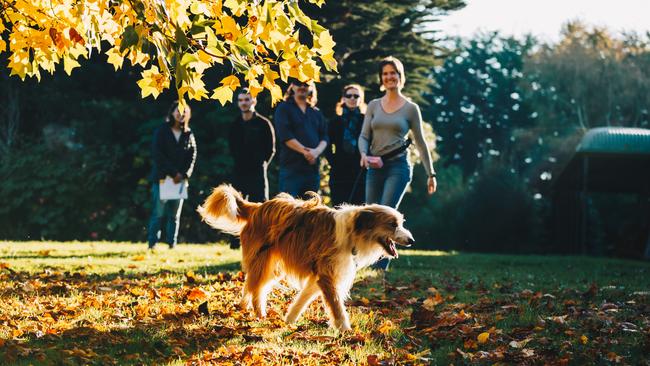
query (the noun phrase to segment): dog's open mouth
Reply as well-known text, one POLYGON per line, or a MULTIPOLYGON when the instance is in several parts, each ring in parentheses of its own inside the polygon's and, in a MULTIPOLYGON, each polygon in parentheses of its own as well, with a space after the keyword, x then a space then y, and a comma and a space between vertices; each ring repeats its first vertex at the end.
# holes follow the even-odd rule
POLYGON ((396 242, 390 238, 386 237, 380 241, 382 245, 382 246, 389 255, 394 258, 398 258, 398 255, 396 247, 396 242))

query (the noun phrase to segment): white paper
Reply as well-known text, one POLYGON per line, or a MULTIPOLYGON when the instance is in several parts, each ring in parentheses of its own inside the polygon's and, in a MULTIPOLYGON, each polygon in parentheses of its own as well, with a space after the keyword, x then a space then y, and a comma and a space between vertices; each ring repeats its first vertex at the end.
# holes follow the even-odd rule
POLYGON ((159 184, 160 188, 160 200, 170 200, 187 199, 188 195, 187 193, 188 187, 188 181, 183 179, 180 183, 175 183, 171 177, 167 176, 164 181, 162 179, 159 184))

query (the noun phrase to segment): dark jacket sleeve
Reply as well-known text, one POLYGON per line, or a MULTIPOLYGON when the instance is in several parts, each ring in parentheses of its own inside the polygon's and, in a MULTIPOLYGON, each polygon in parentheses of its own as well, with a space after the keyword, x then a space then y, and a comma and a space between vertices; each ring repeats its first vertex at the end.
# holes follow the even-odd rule
POLYGON ((267 163, 271 161, 275 153, 275 135, 273 126, 269 120, 265 118, 262 118, 263 123, 267 126, 266 133, 264 140, 264 155, 263 160, 267 163))
POLYGON ((197 148, 195 138, 192 132, 190 132, 189 135, 188 148, 186 152, 186 156, 183 169, 182 175, 187 179, 192 175, 197 155, 197 148))
POLYGON ((284 143, 289 140, 295 139, 295 135, 291 129, 289 118, 288 110, 286 102, 282 102, 276 109, 274 116, 274 122, 275 126, 276 136, 279 142, 284 143))
POLYGON ((327 121, 322 113, 319 110, 319 117, 320 121, 319 126, 319 141, 324 141, 328 143, 329 145, 330 141, 328 131, 328 125, 327 121))
POLYGON ((152 144, 152 148, 154 163, 155 164, 158 176, 153 179, 158 179, 162 176, 175 176, 178 171, 175 168, 173 163, 165 151, 164 146, 165 143, 163 134, 165 130, 162 128, 158 128, 154 133, 152 144))

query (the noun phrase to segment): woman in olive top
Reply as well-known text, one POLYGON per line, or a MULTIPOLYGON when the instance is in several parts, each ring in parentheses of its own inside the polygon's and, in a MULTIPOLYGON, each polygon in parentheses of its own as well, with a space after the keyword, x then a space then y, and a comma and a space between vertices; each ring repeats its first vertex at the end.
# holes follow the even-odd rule
MULTIPOLYGON (((402 63, 394 57, 387 57, 380 62, 379 73, 381 88, 386 93, 383 97, 369 101, 367 108, 358 145, 361 156, 360 165, 368 169, 366 180, 366 203, 377 203, 397 208, 412 177, 412 167, 408 161, 406 151, 384 160, 382 166, 374 165, 369 162, 368 156, 381 156, 397 149, 405 144, 407 135, 410 131, 417 147, 427 174, 427 190, 429 194, 433 194, 437 187, 435 172, 432 166, 431 156, 423 136, 422 121, 419 107, 404 96, 401 91, 405 83, 405 75, 402 63)), ((388 270, 389 260, 384 259, 374 264, 375 268, 388 270)))

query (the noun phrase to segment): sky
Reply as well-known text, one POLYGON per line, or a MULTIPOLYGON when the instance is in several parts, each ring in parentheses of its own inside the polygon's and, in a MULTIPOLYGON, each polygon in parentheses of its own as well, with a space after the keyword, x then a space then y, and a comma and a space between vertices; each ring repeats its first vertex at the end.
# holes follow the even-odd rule
POLYGON ((478 30, 499 30, 505 35, 513 35, 518 36, 529 32, 539 36, 544 41, 557 41, 562 24, 570 20, 580 19, 590 24, 608 27, 616 33, 624 30, 642 32, 650 31, 650 0, 466 0, 467 6, 461 10, 442 17, 440 22, 435 23, 434 28, 442 30, 440 35, 447 36, 471 36, 478 30))

